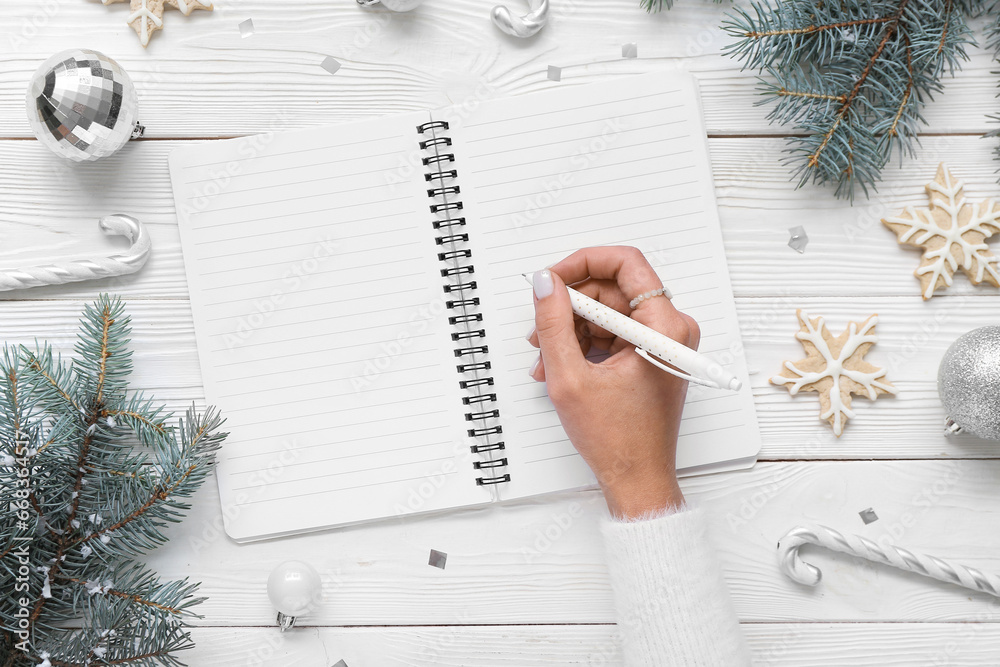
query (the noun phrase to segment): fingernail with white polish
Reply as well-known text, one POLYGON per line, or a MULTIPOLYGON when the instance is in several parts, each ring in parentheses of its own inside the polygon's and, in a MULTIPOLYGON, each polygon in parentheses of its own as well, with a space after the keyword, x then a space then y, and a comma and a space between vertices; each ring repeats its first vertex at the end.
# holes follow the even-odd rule
POLYGON ((552 294, 554 290, 554 284, 550 270, 543 270, 534 273, 532 280, 534 292, 537 299, 542 299, 552 294))
POLYGON ((529 376, 533 377, 541 362, 541 356, 539 355, 529 370, 529 376))
POLYGON ((528 333, 524 338, 530 342, 531 338, 535 333, 536 329, 533 325, 532 327, 528 333))

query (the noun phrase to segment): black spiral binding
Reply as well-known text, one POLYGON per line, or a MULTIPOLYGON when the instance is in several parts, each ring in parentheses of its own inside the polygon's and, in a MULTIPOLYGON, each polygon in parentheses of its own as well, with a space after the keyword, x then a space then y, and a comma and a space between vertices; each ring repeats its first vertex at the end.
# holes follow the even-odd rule
POLYGON ((500 422, 500 411, 496 408, 497 394, 489 390, 494 384, 494 379, 489 373, 492 366, 488 359, 489 347, 484 341, 487 332, 482 328, 483 314, 477 311, 481 299, 475 295, 478 285, 474 278, 475 270, 465 218, 460 216, 463 207, 454 154, 446 150, 453 145, 451 138, 442 134, 450 129, 447 121, 437 120, 418 125, 417 132, 424 137, 418 144, 425 153, 421 163, 429 169, 424 178, 428 184, 427 195, 433 203, 429 205, 433 229, 440 233, 434 240, 442 248, 437 257, 444 265, 439 274, 447 281, 443 284, 446 308, 451 312, 447 320, 455 329, 450 338, 456 343, 454 354, 458 360, 457 371, 462 377, 458 386, 466 393, 461 400, 468 409, 464 417, 470 424, 466 434, 478 441, 470 450, 484 458, 473 463, 474 470, 487 471, 475 479, 478 485, 496 485, 511 481, 511 475, 504 471, 509 461, 501 455, 505 449, 500 422))

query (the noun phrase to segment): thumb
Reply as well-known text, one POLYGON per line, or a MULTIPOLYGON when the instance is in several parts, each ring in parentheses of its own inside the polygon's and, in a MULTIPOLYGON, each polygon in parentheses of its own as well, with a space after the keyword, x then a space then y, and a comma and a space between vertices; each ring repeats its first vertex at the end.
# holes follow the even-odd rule
POLYGON ((536 272, 531 278, 535 299, 535 325, 547 382, 569 380, 584 371, 586 364, 575 330, 574 316, 566 286, 558 275, 548 270, 536 272))

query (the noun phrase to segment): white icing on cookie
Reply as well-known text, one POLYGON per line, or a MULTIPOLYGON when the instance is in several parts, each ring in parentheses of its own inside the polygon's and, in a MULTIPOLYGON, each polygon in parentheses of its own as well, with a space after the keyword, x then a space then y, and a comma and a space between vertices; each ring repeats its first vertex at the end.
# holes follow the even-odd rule
POLYGON ((798 378, 791 378, 778 375, 771 378, 771 383, 788 386, 789 393, 795 396, 802 387, 818 382, 827 377, 832 379, 833 385, 829 392, 831 407, 820 415, 821 419, 828 420, 832 415, 834 434, 841 436, 846 419, 854 417, 854 413, 845 405, 841 391, 841 377, 847 377, 862 386, 870 399, 876 399, 879 389, 892 394, 897 393, 894 386, 877 381, 886 375, 886 369, 879 369, 871 374, 843 367, 844 363, 865 343, 876 344, 879 338, 873 331, 879 319, 875 314, 867 320, 859 332, 857 323, 850 323, 848 337, 838 355, 834 356, 822 332, 825 326, 824 318, 818 318, 815 326, 807 313, 801 310, 798 316, 805 330, 796 333, 796 338, 812 344, 826 362, 823 370, 817 372, 800 370, 790 361, 785 362, 784 367, 796 374, 798 378))
POLYGON ((919 277, 930 273, 930 280, 923 293, 924 300, 931 298, 940 278, 947 287, 953 283, 953 273, 959 268, 966 272, 976 284, 981 283, 988 272, 995 282, 1000 282, 1000 275, 995 265, 1000 261, 1000 257, 991 256, 987 243, 973 243, 963 237, 967 232, 977 232, 987 238, 994 234, 1000 218, 1000 209, 995 210, 993 200, 987 200, 979 205, 966 204, 963 191, 964 183, 951 175, 946 166, 941 164, 938 179, 926 185, 931 199, 931 208, 916 208, 909 206, 903 210, 911 217, 887 217, 884 223, 902 225, 910 228, 898 236, 899 242, 921 246, 936 237, 943 238, 943 245, 935 250, 925 249, 923 259, 932 261, 916 270, 919 277), (933 208, 939 208, 948 214, 950 228, 944 229, 936 222, 933 215, 933 208), (965 224, 961 224, 961 212, 967 207, 970 211, 970 217, 965 224), (955 258, 952 247, 957 247, 962 257, 961 264, 955 258), (932 193, 940 194, 940 198, 933 197, 932 193))

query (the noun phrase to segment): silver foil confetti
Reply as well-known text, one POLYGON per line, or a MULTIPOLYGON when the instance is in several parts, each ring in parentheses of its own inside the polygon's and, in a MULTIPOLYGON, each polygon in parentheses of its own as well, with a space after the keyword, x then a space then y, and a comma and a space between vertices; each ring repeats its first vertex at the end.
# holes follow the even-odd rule
POLYGON ((255 33, 254 25, 252 19, 247 19, 239 24, 239 30, 242 38, 247 38, 251 36, 255 33))
POLYGON ((861 518, 865 525, 878 521, 878 517, 873 508, 868 508, 859 512, 860 519, 861 518))
POLYGON ((98 160, 117 152, 132 138, 141 136, 143 128, 138 121, 138 95, 130 77, 116 61, 98 52, 84 49, 73 49, 53 56, 43 63, 33 75, 28 87, 27 108, 28 121, 36 137, 56 154, 77 162, 98 160))
POLYGON ((788 246, 802 255, 809 241, 809 239, 803 226, 797 226, 789 229, 790 238, 788 242, 788 246))
POLYGON ((548 66, 547 75, 548 79, 552 81, 561 81, 561 74, 562 68, 550 65, 548 66))
POLYGON ((333 667, 349 667, 347 663, 342 659, 333 665, 333 667))
POLYGON ((627 43, 622 45, 622 57, 628 59, 633 59, 637 58, 637 43, 627 43))
POLYGON ((947 415, 946 433, 952 434, 966 431, 985 439, 1000 440, 1000 326, 985 326, 967 333, 956 340, 946 352, 941 362, 938 373, 938 387, 939 395, 947 415))
POLYGON ((327 56, 324 60, 321 65, 329 74, 334 74, 341 68, 341 64, 337 60, 331 56, 327 56))
POLYGON ((447 558, 447 554, 433 549, 430 552, 428 564, 431 566, 441 569, 445 569, 447 558))

